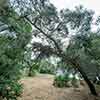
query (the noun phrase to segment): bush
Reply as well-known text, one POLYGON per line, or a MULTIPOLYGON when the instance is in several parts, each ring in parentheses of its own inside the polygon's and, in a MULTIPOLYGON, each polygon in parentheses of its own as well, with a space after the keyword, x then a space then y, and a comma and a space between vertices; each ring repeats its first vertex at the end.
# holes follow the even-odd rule
POLYGON ((8 100, 17 100, 17 97, 21 95, 22 91, 22 85, 17 82, 14 82, 10 80, 5 80, 7 81, 2 81, 2 83, 0 83, 0 93, 2 97, 2 98, 6 98, 8 100))
POLYGON ((21 87, 19 83, 18 82, 19 78, 20 79, 21 74, 20 72, 23 68, 22 64, 24 52, 23 48, 17 47, 19 46, 15 47, 13 46, 18 44, 14 44, 12 43, 17 43, 15 39, 12 38, 14 37, 6 36, 1 36, 0 39, 0 97, 7 98, 7 100, 16 100, 17 97, 20 93, 21 87))
POLYGON ((39 67, 39 71, 40 73, 49 74, 54 74, 55 70, 55 69, 54 65, 49 62, 50 61, 42 60, 39 67))
POLYGON ((72 79, 72 82, 71 82, 74 87, 77 88, 79 87, 80 83, 81 82, 77 79, 76 79, 75 75, 72 79))
POLYGON ((72 87, 73 86, 77 88, 78 86, 79 88, 79 80, 75 78, 77 77, 73 76, 75 77, 69 77, 69 74, 63 74, 65 75, 61 75, 55 76, 55 77, 53 85, 57 87, 72 87))
POLYGON ((67 87, 69 85, 67 83, 71 80, 68 75, 68 74, 64 75, 60 75, 55 77, 54 82, 54 86, 61 87, 67 87))
POLYGON ((51 68, 45 67, 46 68, 43 67, 39 69, 40 71, 39 70, 40 73, 49 74, 54 74, 54 72, 51 68))

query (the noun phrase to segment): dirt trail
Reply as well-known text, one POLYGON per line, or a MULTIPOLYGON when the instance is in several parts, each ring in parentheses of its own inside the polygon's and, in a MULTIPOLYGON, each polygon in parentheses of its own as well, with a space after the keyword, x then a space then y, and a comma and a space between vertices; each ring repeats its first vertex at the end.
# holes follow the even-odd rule
POLYGON ((51 75, 39 75, 33 78, 31 77, 32 78, 28 78, 30 77, 22 79, 21 82, 24 86, 22 97, 19 99, 17 100, 94 100, 92 96, 89 96, 88 92, 89 91, 83 88, 82 87, 78 89, 68 88, 57 88, 52 85, 53 83, 53 76, 51 75))

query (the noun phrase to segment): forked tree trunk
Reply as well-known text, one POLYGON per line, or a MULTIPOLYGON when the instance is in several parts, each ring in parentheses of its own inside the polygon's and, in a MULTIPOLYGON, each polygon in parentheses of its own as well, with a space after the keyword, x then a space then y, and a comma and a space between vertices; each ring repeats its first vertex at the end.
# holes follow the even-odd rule
POLYGON ((80 73, 84 79, 84 80, 88 86, 92 95, 97 96, 98 96, 98 95, 95 88, 94 84, 90 81, 88 77, 84 71, 80 66, 79 64, 75 64, 74 62, 74 65, 80 73))

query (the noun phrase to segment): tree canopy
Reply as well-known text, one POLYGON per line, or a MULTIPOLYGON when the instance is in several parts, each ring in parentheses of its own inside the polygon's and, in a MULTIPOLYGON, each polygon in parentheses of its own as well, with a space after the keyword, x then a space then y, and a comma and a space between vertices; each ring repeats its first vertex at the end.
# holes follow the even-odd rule
MULTIPOLYGON (((84 66, 89 67, 81 63, 85 63, 87 58, 91 65, 94 61, 96 66, 99 66, 100 62, 100 58, 99 55, 100 51, 99 44, 100 46, 99 39, 99 23, 99 19, 94 23, 94 12, 85 8, 81 6, 77 7, 76 6, 74 10, 67 9, 61 10, 59 13, 57 10, 48 0, 1 0, 0 3, 0 34, 0 57, 1 55, 0 62, 1 66, 0 67, 0 77, 1 82, 6 81, 6 79, 12 81, 17 78, 16 74, 16 72, 18 76, 25 56, 25 52, 28 44, 31 44, 32 48, 32 52, 34 53, 35 57, 40 59, 56 55, 55 56, 60 58, 62 62, 63 62, 67 65, 68 64, 72 66, 76 70, 78 70, 83 77, 90 89, 93 95, 97 95, 96 91, 94 86, 88 77, 88 76, 85 70, 84 71, 84 66), (98 29, 95 33, 92 30, 93 25, 95 25, 98 29), (34 40, 38 39, 41 41, 36 41, 34 40), (11 80, 12 76, 13 73, 13 80, 11 80), (65 40, 70 39, 67 41, 65 40)), ((0 94, 3 95, 2 88, 0 88, 0 94)))

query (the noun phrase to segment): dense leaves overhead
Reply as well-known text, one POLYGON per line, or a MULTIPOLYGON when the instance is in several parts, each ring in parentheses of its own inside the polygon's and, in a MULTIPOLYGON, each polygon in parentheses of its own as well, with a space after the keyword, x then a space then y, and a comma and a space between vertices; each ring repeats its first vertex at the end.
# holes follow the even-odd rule
POLYGON ((86 9, 85 9, 81 6, 77 7, 76 6, 75 10, 71 11, 72 10, 67 9, 63 11, 62 9, 61 14, 61 15, 63 18, 63 20, 64 18, 66 22, 70 24, 72 29, 76 29, 74 28, 80 29, 81 32, 87 31, 91 29, 91 23, 93 19, 93 16, 94 12, 90 10, 90 11, 86 9))

